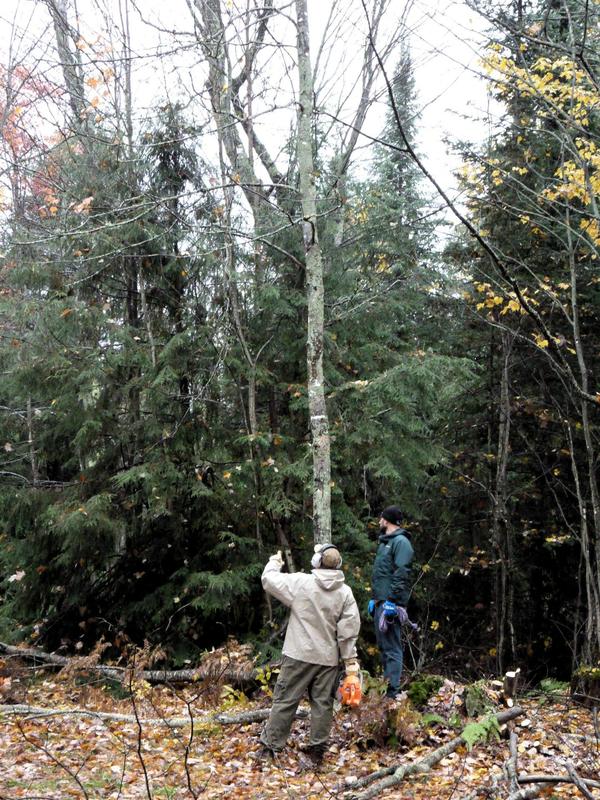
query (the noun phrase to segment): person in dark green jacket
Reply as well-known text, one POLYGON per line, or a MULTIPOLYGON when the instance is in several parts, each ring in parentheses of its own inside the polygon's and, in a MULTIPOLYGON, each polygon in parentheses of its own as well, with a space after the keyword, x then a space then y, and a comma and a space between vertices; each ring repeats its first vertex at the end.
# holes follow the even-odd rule
POLYGON ((380 653, 384 675, 388 685, 386 692, 387 697, 395 697, 399 692, 403 663, 403 652, 401 630, 403 619, 407 619, 406 608, 411 593, 411 566, 414 555, 409 533, 401 527, 403 515, 399 506, 388 506, 381 514, 379 521, 380 533, 378 547, 373 568, 372 581, 372 602, 376 640, 380 653))

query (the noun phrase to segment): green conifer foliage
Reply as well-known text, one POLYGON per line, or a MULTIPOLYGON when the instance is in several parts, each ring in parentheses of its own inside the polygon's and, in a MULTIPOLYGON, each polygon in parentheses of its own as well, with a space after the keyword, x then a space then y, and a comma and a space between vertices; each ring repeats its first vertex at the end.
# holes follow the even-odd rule
MULTIPOLYGON (((0 635, 20 640, 28 636, 48 647, 90 648, 102 634, 117 650, 126 639, 161 641, 172 661, 188 658, 232 633, 241 636, 261 631, 267 612, 258 576, 270 549, 285 546, 298 567, 307 567, 313 541, 310 514, 312 468, 305 367, 306 308, 301 237, 296 226, 281 223, 282 208, 291 219, 300 217, 294 166, 278 196, 279 210, 260 213, 254 241, 244 237, 246 210, 224 200, 223 171, 200 150, 199 133, 180 108, 168 104, 158 110, 156 122, 131 143, 96 123, 92 135, 78 135, 36 152, 32 181, 24 181, 22 210, 16 210, 4 243, 7 292, 1 298, 0 440, 6 443, 0 494, 3 542, 0 558, 3 600, 0 635)), ((386 502, 397 501, 420 520, 434 471, 443 458, 443 425, 470 376, 468 365, 441 345, 434 307, 444 325, 447 308, 439 270, 430 256, 432 227, 422 220, 424 200, 409 162, 389 147, 378 154, 379 166, 368 181, 348 183, 348 200, 332 213, 327 158, 322 154, 323 177, 317 183, 326 273, 325 388, 332 429, 333 534, 344 549, 357 594, 367 593, 367 524, 386 502)), ((398 73, 397 88, 408 110, 413 91, 407 59, 398 73)))
POLYGON ((481 515, 467 522, 473 541, 493 558, 495 581, 490 599, 496 624, 496 645, 490 649, 499 666, 526 653, 567 671, 570 663, 555 628, 569 618, 576 652, 588 660, 598 648, 598 509, 595 470, 588 469, 598 447, 592 377, 598 370, 593 340, 598 308, 595 296, 597 245, 594 236, 594 201, 584 188, 593 172, 590 159, 597 142, 597 57, 594 40, 595 9, 586 15, 580 3, 550 8, 533 4, 514 14, 506 8, 487 10, 495 29, 484 63, 493 82, 491 92, 506 105, 507 115, 495 129, 484 152, 468 153, 464 177, 472 216, 497 261, 468 245, 461 250, 461 262, 474 276, 469 308, 484 324, 468 344, 487 372, 488 390, 481 394, 479 415, 473 403, 475 441, 470 455, 461 459, 472 482, 471 499, 480 504, 481 515))

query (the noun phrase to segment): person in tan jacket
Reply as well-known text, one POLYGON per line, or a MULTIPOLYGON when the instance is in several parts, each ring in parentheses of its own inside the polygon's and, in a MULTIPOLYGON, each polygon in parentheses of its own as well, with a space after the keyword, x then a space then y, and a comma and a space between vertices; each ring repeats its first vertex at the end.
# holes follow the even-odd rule
POLYGON ((352 592, 345 582, 341 556, 336 546, 330 545, 317 545, 311 564, 313 568, 310 574, 301 573, 287 574, 281 573, 283 562, 280 552, 270 558, 262 574, 262 584, 265 590, 291 609, 290 617, 283 648, 283 661, 275 689, 270 716, 260 737, 263 746, 256 756, 260 758, 272 757, 283 749, 289 735, 292 723, 301 697, 307 690, 311 708, 311 730, 307 753, 315 767, 322 761, 332 722, 334 696, 341 658, 344 662, 347 674, 358 673, 359 665, 356 656, 356 641, 360 628, 360 614, 352 592))

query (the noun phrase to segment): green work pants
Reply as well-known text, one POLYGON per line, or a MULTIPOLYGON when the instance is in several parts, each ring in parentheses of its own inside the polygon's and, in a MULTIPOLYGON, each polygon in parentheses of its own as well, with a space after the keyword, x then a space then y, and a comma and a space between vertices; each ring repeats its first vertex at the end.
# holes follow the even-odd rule
POLYGON ((338 666, 326 666, 304 662, 284 656, 274 693, 273 702, 269 718, 260 737, 262 743, 274 751, 282 750, 287 740, 298 705, 303 694, 307 690, 311 709, 311 728, 309 745, 317 747, 324 747, 328 738, 332 722, 334 696, 339 670, 338 666))

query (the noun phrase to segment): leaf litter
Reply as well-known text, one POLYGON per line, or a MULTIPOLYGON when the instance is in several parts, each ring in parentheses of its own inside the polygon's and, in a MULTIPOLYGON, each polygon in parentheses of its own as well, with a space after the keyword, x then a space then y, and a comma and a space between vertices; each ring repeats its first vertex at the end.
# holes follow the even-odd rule
MULTIPOLYGON (((366 718, 369 704, 356 710, 341 709, 336 715, 330 744, 321 771, 313 771, 299 747, 308 742, 310 721, 296 719, 287 749, 273 762, 258 761, 252 756, 259 748, 260 721, 246 725, 219 725, 210 717, 223 706, 200 685, 175 690, 164 686, 144 687, 131 699, 117 697, 101 682, 79 682, 71 676, 29 682, 18 702, 60 712, 50 717, 3 713, 0 728, 0 800, 81 798, 115 800, 180 800, 197 797, 266 800, 273 798, 344 798, 357 780, 378 769, 422 759, 433 748, 457 735, 458 728, 440 724, 411 731, 411 744, 372 742, 366 718), (78 717, 68 712, 78 710, 130 715, 130 721, 78 717), (166 719, 191 717, 195 720, 192 735, 189 725, 168 726, 166 719), (137 718, 158 720, 158 724, 137 723, 137 718)), ((533 699, 520 702, 527 714, 513 724, 518 736, 518 773, 566 775, 566 763, 571 763, 582 777, 596 779, 600 772, 600 747, 591 711, 567 701, 544 705, 533 699)), ((427 774, 408 778, 399 786, 382 792, 380 797, 419 800, 462 798, 503 779, 503 767, 509 755, 508 740, 503 738, 450 753, 427 774)), ((228 713, 269 707, 268 696, 252 702, 240 695, 237 703, 229 693, 226 705, 228 713)), ((550 795, 555 798, 573 798, 581 796, 573 784, 556 784, 550 795)))

